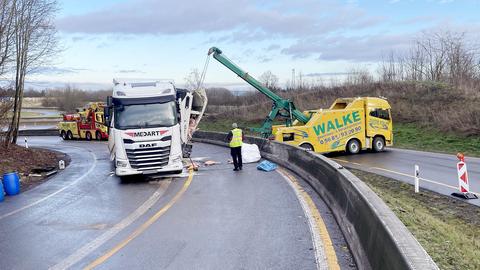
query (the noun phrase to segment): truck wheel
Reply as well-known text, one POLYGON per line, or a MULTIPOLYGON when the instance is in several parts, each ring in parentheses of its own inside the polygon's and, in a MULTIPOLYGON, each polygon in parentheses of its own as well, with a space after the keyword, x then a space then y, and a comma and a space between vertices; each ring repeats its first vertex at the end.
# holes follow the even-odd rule
POLYGON ((383 138, 381 137, 375 137, 373 141, 373 150, 376 152, 380 152, 384 151, 385 147, 385 142, 383 138))
POLYGON ((68 138, 66 133, 63 129, 61 132, 61 136, 63 140, 68 140, 68 138))
POLYGON ((86 135, 86 140, 89 141, 91 141, 92 137, 91 133, 90 132, 86 132, 85 137, 86 135))
POLYGON ((314 151, 314 150, 313 146, 309 143, 303 143, 299 146, 302 148, 309 151, 314 151))
POLYGON ((359 153, 361 148, 360 146, 360 142, 356 139, 353 139, 349 141, 347 145, 347 152, 351 154, 357 154, 359 153))
POLYGON ((73 135, 71 131, 68 131, 67 134, 67 138, 68 140, 72 140, 73 139, 73 135))
POLYGON ((99 131, 96 131, 96 140, 100 141, 102 139, 101 134, 99 131))

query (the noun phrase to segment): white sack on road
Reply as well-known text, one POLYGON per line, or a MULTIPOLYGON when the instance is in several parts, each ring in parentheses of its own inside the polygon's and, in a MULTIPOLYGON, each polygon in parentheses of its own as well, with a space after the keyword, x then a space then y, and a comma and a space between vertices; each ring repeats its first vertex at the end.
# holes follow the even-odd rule
POLYGON ((251 163, 258 162, 261 158, 260 152, 258 147, 256 144, 252 144, 242 143, 242 162, 245 163, 251 163))

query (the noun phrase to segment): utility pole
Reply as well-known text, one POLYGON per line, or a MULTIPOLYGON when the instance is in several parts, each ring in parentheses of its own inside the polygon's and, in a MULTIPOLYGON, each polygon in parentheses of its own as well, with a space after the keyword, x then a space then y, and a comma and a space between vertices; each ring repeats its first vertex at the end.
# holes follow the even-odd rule
POLYGON ((294 89, 295 89, 295 70, 293 67, 292 72, 292 76, 291 85, 292 83, 291 88, 294 89))

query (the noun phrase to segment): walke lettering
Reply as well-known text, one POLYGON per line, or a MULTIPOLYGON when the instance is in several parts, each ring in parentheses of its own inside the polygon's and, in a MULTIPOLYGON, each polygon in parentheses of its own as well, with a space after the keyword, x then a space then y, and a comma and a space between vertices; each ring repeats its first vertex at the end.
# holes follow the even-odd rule
POLYGON ((337 118, 336 118, 333 123, 332 120, 327 121, 327 124, 325 128, 325 123, 323 123, 319 125, 313 127, 314 131, 316 134, 318 136, 327 132, 329 132, 332 130, 336 130, 353 123, 361 121, 361 119, 360 115, 358 111, 357 111, 344 115, 341 119, 337 118))

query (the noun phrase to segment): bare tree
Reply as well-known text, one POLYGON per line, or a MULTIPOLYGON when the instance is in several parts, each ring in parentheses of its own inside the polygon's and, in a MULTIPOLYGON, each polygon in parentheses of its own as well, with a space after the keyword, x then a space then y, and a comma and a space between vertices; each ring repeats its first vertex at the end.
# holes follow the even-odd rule
POLYGON ((191 69, 191 70, 187 76, 185 78, 186 88, 190 90, 195 90, 200 88, 202 83, 202 78, 201 74, 197 68, 193 68, 195 69, 191 69))
POLYGON ((478 87, 480 80, 480 54, 477 46, 475 46, 465 33, 455 33, 448 32, 423 33, 413 44, 409 52, 404 56, 398 53, 391 53, 388 58, 383 61, 380 66, 380 77, 385 81, 407 80, 420 81, 424 80, 449 83, 459 88, 473 89, 478 87))
POLYGON ((15 41, 15 47, 14 51, 15 59, 15 93, 13 109, 14 113, 7 132, 5 143, 16 143, 18 132, 23 96, 25 79, 28 74, 35 71, 35 69, 47 63, 53 54, 57 53, 57 41, 56 30, 54 24, 54 19, 57 9, 57 2, 54 0, 13 0, 14 16, 14 30, 13 34, 15 41))
POLYGON ((7 65, 12 61, 13 53, 12 47, 14 46, 14 10, 13 0, 0 0, 0 75, 3 75, 7 70, 7 65))
POLYGON ((269 88, 273 89, 278 87, 278 82, 279 80, 277 76, 275 75, 270 71, 266 71, 259 77, 259 81, 263 83, 267 88, 269 88))

